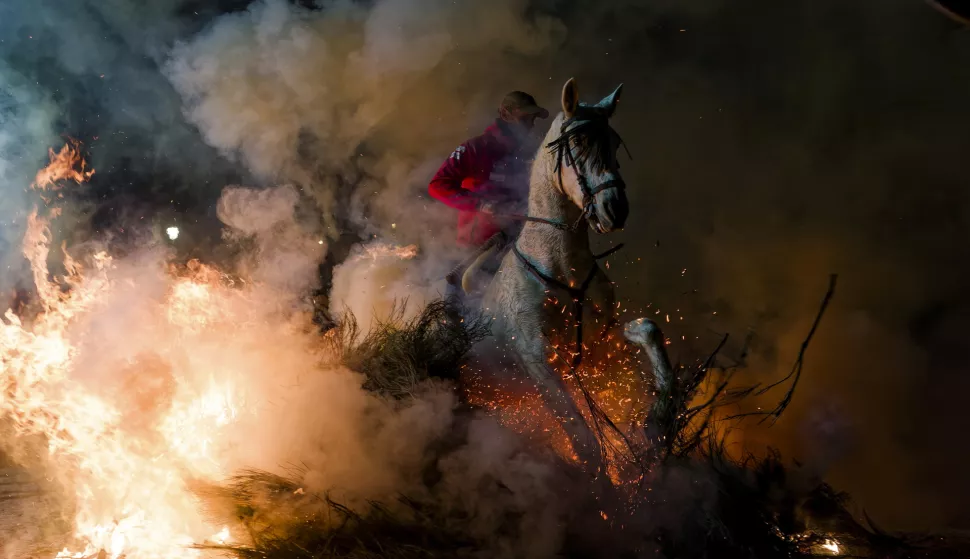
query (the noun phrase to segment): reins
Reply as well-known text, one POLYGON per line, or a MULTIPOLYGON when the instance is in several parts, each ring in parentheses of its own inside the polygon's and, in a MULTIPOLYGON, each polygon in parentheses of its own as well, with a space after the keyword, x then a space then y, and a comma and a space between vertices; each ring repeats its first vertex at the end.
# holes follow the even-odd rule
MULTIPOLYGON (((576 368, 581 364, 583 357, 583 314, 587 291, 599 268, 594 264, 586 278, 579 287, 573 287, 541 272, 537 267, 522 254, 516 243, 513 243, 512 251, 531 274, 547 287, 554 287, 566 291, 572 298, 572 312, 574 316, 576 351, 573 358, 572 367, 576 368)), ((605 255, 611 254, 622 248, 622 244, 609 250, 605 255)))

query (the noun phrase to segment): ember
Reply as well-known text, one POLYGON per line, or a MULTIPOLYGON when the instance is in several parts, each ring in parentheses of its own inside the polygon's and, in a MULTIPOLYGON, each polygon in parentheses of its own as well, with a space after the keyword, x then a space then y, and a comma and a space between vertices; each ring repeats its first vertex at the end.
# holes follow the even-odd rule
POLYGON ((406 260, 415 258, 418 253, 418 245, 398 246, 382 243, 378 243, 365 246, 364 249, 368 257, 374 260, 389 256, 406 260))

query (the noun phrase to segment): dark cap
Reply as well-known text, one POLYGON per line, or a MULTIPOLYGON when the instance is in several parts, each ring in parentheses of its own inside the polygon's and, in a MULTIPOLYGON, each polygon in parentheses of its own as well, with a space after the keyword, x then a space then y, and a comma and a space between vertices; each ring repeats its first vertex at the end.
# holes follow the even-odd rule
POLYGON ((530 115, 534 114, 543 119, 548 118, 549 112, 537 104, 533 96, 521 91, 514 91, 507 94, 503 99, 500 105, 500 109, 504 109, 514 115, 530 115))

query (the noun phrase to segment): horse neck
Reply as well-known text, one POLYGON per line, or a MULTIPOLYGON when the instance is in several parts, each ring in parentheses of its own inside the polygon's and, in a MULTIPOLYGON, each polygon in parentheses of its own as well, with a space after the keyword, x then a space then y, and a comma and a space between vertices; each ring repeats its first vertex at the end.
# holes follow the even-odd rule
MULTIPOLYGON (((545 223, 527 222, 518 238, 518 248, 540 271, 562 282, 578 286, 583 282, 595 263, 590 247, 588 231, 585 222, 574 230, 564 230, 545 223)), ((535 160, 530 178, 529 204, 528 215, 571 226, 579 220, 582 212, 561 190, 558 173, 555 169, 555 157, 544 147, 540 147, 535 160)), ((543 146, 557 136, 561 120, 561 116, 552 123, 551 130, 543 146)), ((562 170, 568 172, 569 167, 562 170)))

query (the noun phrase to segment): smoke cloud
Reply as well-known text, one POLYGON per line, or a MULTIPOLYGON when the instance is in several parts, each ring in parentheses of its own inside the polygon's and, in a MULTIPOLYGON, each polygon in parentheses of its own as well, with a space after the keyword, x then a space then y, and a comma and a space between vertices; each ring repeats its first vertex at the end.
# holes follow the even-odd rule
POLYGON ((28 83, 24 77, 10 70, 0 60, 0 195, 5 200, 0 206, 0 292, 5 298, 25 277, 25 268, 19 255, 19 242, 23 235, 26 220, 24 186, 30 183, 40 161, 37 154, 43 154, 53 137, 52 128, 56 112, 53 103, 28 83))
POLYGON ((324 242, 311 237, 312 230, 305 228, 314 224, 302 224, 297 221, 296 209, 300 199, 296 188, 285 186, 266 190, 238 187, 230 187, 225 189, 217 204, 217 216, 229 228, 224 236, 227 241, 255 240, 255 246, 244 253, 252 262, 239 262, 240 272, 246 277, 289 293, 298 294, 304 293, 317 286, 319 281, 318 266, 326 250, 324 242))
POLYGON ((228 156, 242 162, 258 176, 293 181, 314 196, 332 226, 352 219, 359 228, 388 231, 388 223, 400 223, 403 230, 428 233, 415 225, 416 193, 428 176, 413 172, 429 160, 436 163, 445 146, 455 141, 456 126, 471 131, 481 126, 481 103, 492 104, 505 86, 460 85, 461 77, 492 74, 496 67, 508 67, 507 76, 515 76, 512 66, 527 67, 516 59, 532 59, 550 51, 563 41, 565 30, 559 19, 541 14, 527 16, 528 3, 517 0, 482 5, 410 0, 381 1, 369 7, 344 1, 330 4, 318 12, 277 0, 254 2, 246 11, 217 19, 205 32, 175 46, 165 72, 185 101, 187 119, 198 126, 207 142, 228 156))

